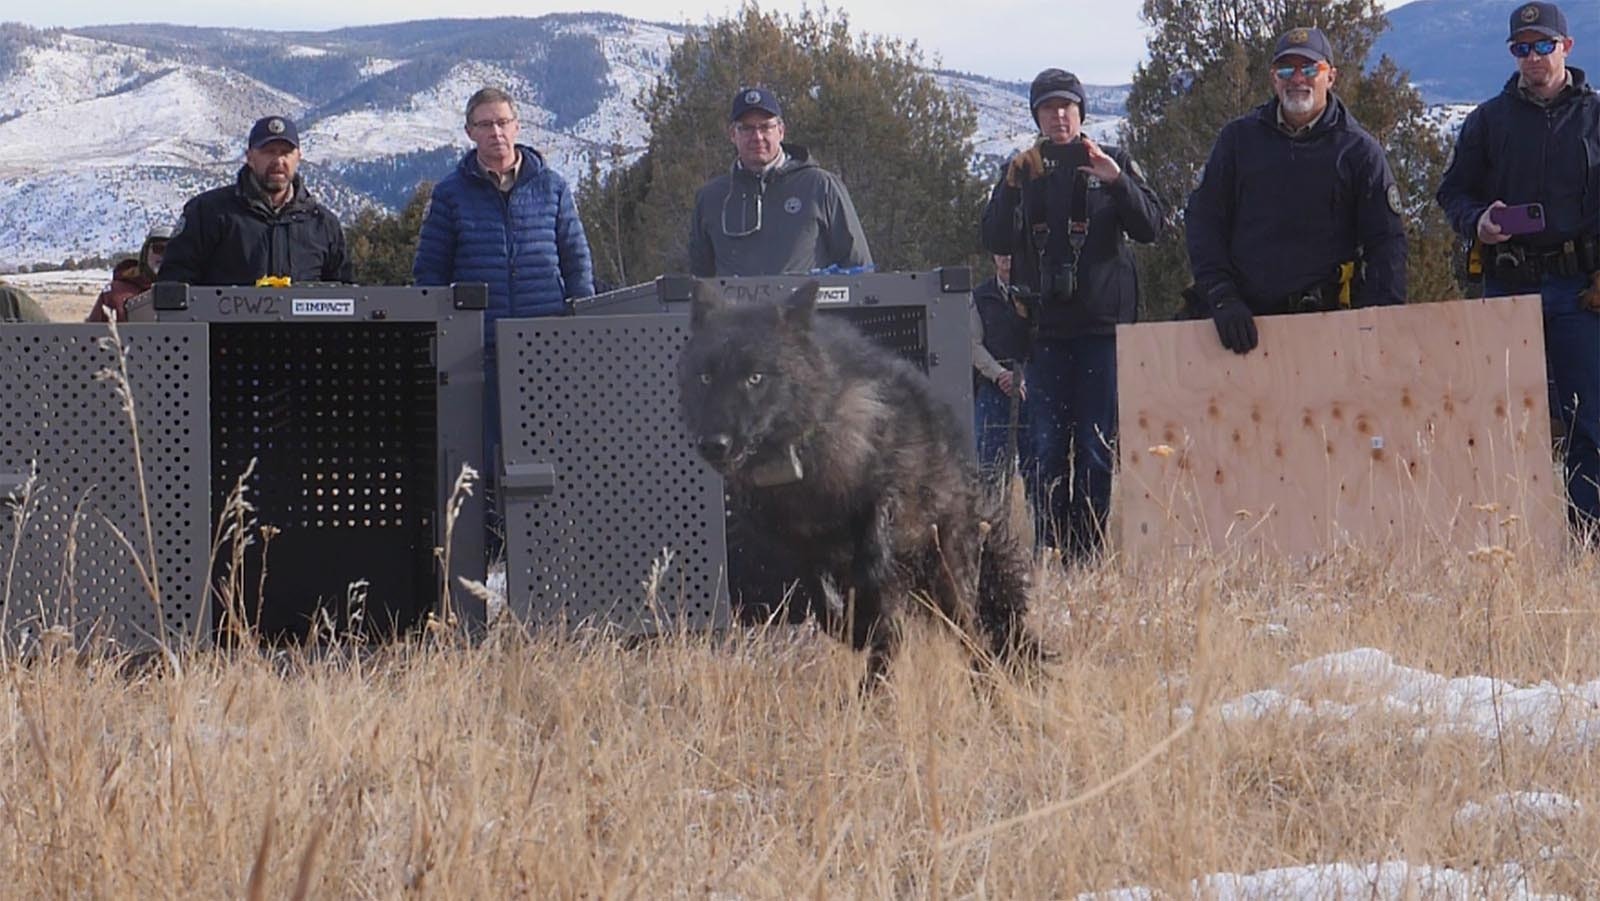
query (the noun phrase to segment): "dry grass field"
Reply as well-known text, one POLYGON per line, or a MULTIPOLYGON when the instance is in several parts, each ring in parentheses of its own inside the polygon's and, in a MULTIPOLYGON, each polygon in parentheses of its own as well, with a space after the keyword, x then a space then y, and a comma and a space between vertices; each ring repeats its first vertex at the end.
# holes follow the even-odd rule
POLYGON ((932 627, 916 630, 886 689, 859 700, 860 657, 804 628, 675 637, 644 645, 531 636, 501 624, 478 646, 442 640, 287 657, 195 651, 143 670, 60 650, 5 664, 0 682, 0 729, 8 765, 0 782, 0 860, 14 896, 159 897, 955 897, 1052 898, 1129 888, 1111 898, 1191 897, 1191 881, 1221 873, 1194 897, 1594 897, 1600 894, 1600 688, 1595 559, 1585 554, 1546 572, 1500 556, 1419 571, 1395 560, 1355 555, 1299 564, 1188 562, 1150 572, 1046 570, 1036 624, 1063 656, 1036 680, 972 671, 956 641, 932 627))
POLYGON ((154 660, 109 659, 48 637, 0 655, 0 860, 9 897, 526 898, 1471 898, 1600 897, 1600 565, 1590 551, 1542 562, 1497 549, 1422 556, 1353 551, 1304 561, 1182 559, 1136 567, 1115 559, 1088 570, 1042 564, 1033 624, 1061 657, 1029 679, 972 667, 958 642, 933 624, 914 628, 886 687, 859 698, 862 657, 804 627, 677 635, 640 644, 533 634, 502 620, 479 642, 441 631, 390 647, 335 646, 278 654, 181 648, 154 660))

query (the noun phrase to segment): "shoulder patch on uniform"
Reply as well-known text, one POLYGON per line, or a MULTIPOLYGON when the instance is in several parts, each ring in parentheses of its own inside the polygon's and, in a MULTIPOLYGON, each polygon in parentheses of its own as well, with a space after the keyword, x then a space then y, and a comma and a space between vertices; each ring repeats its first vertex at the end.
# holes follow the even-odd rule
POLYGON ((1399 188, 1397 184, 1390 184, 1387 189, 1386 194, 1388 205, 1392 212, 1398 215, 1403 215, 1403 199, 1399 188))
POLYGON ((783 207, 786 212, 792 214, 796 214, 800 212, 802 207, 802 202, 798 196, 791 196, 784 201, 783 207))

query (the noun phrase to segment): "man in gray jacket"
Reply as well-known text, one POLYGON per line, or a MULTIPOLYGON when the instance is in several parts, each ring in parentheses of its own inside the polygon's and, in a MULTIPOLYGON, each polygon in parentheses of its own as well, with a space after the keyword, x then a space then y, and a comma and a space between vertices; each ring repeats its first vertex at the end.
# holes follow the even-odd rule
POLYGON ((785 129, 778 100, 765 88, 740 89, 733 99, 728 134, 738 153, 730 172, 711 181, 698 192, 689 243, 690 271, 696 277, 800 274, 828 268, 869 270, 873 264, 867 242, 848 192, 838 177, 813 163, 804 147, 784 143, 785 129))

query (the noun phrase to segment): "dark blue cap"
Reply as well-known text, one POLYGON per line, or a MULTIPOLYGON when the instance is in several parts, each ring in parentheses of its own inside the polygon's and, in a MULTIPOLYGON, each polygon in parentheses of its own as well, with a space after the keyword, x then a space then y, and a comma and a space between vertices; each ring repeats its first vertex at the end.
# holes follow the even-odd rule
POLYGON ((763 111, 775 117, 782 117, 781 106, 776 98, 768 89, 759 87, 741 88, 734 96, 731 109, 730 121, 737 121, 745 114, 753 110, 763 111))
POLYGON ((1299 56, 1315 61, 1327 62, 1332 65, 1333 50, 1325 34, 1318 28, 1299 27, 1290 29, 1278 38, 1271 62, 1276 63, 1285 56, 1299 56))
POLYGON ((1544 2, 1530 2, 1518 6, 1510 16, 1510 31, 1506 40, 1511 43, 1519 32, 1531 30, 1553 38, 1563 38, 1569 35, 1568 26, 1565 16, 1554 3, 1544 2))
POLYGON ((249 149, 255 150, 272 141, 286 141, 292 146, 298 148, 299 142, 296 125, 290 118, 279 116, 269 116, 257 120, 251 128, 247 145, 249 149))

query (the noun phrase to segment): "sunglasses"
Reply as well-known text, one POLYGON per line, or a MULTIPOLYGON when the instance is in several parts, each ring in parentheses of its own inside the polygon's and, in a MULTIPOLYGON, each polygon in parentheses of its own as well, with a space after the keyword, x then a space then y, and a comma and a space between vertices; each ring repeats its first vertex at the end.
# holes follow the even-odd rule
POLYGON ((1536 53, 1541 56, 1549 56, 1557 47, 1559 42, 1554 39, 1547 38, 1531 42, 1514 42, 1509 45, 1510 52, 1516 58, 1527 58, 1530 54, 1536 53))
POLYGON ((1296 67, 1292 66, 1278 67, 1271 70, 1279 80, 1289 81, 1297 72, 1307 80, 1312 80, 1328 68, 1327 63, 1321 61, 1296 67))

